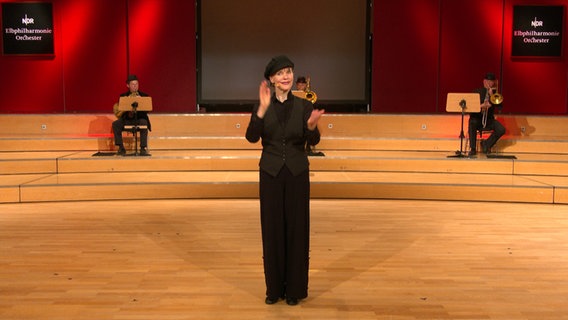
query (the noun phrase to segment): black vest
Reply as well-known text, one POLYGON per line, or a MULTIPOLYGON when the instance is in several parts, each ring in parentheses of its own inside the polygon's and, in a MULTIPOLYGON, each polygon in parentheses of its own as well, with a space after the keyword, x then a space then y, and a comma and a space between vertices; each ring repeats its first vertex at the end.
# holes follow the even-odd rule
POLYGON ((304 111, 301 99, 293 96, 294 101, 289 120, 285 124, 281 124, 275 111, 273 106, 269 107, 264 117, 264 126, 262 142, 263 150, 260 161, 260 168, 273 176, 277 176, 284 165, 286 165, 293 175, 296 176, 308 169, 309 165, 308 159, 304 149, 305 144, 304 129, 304 111))

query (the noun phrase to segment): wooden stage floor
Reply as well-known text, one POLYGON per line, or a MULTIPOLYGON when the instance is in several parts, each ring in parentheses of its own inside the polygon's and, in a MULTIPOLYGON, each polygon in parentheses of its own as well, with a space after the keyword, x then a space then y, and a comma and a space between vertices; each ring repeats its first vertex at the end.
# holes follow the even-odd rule
POLYGON ((58 202, 0 204, 0 319, 377 319, 568 319, 568 215, 565 205, 447 201, 391 200, 312 200, 309 297, 294 308, 285 304, 265 305, 258 204, 256 199, 210 200, 167 200, 58 202))

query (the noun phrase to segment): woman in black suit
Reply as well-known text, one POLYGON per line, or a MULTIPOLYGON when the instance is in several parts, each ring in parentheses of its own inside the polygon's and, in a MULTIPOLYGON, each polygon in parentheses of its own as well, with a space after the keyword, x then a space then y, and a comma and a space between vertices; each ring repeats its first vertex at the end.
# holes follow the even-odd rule
POLYGON ((250 143, 255 143, 262 139, 263 148, 259 166, 260 204, 264 267, 266 286, 266 304, 274 304, 281 298, 286 299, 287 304, 296 305, 302 299, 307 297, 309 261, 309 201, 310 195, 309 164, 305 149, 306 141, 311 145, 319 144, 320 136, 317 124, 324 111, 314 109, 311 102, 294 96, 291 92, 294 82, 293 63, 287 56, 276 56, 265 67, 264 78, 259 87, 259 105, 254 108, 246 133, 246 138, 250 143), (273 87, 275 92, 270 94, 273 87))

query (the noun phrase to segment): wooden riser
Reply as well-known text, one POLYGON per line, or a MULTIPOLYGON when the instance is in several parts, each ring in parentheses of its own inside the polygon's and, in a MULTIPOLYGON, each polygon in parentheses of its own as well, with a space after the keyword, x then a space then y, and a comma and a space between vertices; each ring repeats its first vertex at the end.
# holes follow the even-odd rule
MULTIPOLYGON (((497 174, 414 173, 376 172, 311 172, 312 198, 397 199, 452 200, 546 203, 568 203, 568 177, 516 176, 497 174)), ((11 186, 5 180, 1 202, 36 202, 135 199, 233 198, 258 198, 258 171, 213 171, 209 172, 199 171, 197 172, 139 172, 117 173, 84 173, 45 175, 12 176, 11 186)))
MULTIPOLYGON (((324 136, 345 137, 353 138, 395 136, 399 137, 420 135, 431 136, 459 137, 461 126, 461 115, 452 114, 324 114, 318 126, 324 136)), ((0 115, 0 135, 40 136, 59 135, 90 135, 110 135, 112 122, 117 118, 110 114, 65 114, 43 115, 0 115)), ((250 118, 250 113, 234 114, 163 114, 155 113, 150 115, 152 126, 152 134, 157 137, 188 136, 234 136, 243 137, 250 118)), ((541 137, 562 136, 566 138, 568 134, 565 129, 568 122, 567 116, 509 115, 500 115, 496 118, 505 125, 508 135, 515 137, 541 137)), ((467 117, 464 125, 467 132, 467 117)))
POLYGON ((0 187, 0 203, 16 203, 20 202, 20 191, 19 186, 9 186, 7 187, 0 187))
MULTIPOLYGON (((452 152, 460 150, 460 139, 438 138, 398 138, 366 139, 323 137, 317 148, 322 151, 349 150, 419 151, 435 151, 452 152)), ((40 139, 0 139, 0 150, 6 152, 22 152, 85 151, 116 151, 111 138, 57 138, 53 137, 40 139)), ((260 150, 260 143, 252 144, 248 142, 242 137, 149 137, 149 144, 150 150, 164 151, 169 150, 260 150)), ((503 140, 498 142, 495 151, 502 153, 516 154, 521 153, 551 153, 568 154, 568 141, 515 140, 503 140)), ((134 151, 134 146, 131 137, 125 137, 125 147, 130 151, 134 151)), ((468 151, 465 142, 461 150, 468 151)))
POLYGON ((238 199, 258 197, 257 185, 253 183, 188 183, 184 184, 176 183, 168 183, 154 184, 150 183, 148 184, 137 184, 87 185, 23 187, 21 193, 21 202, 85 201, 100 200, 122 200, 167 199, 207 199, 230 198, 238 199))
MULTIPOLYGON (((0 174, 72 173, 91 172, 148 172, 171 171, 248 171, 257 169, 260 155, 260 150, 188 150, 186 151, 153 151, 151 157, 92 156, 93 152, 0 153, 0 174)), ((452 153, 441 152, 347 151, 326 151, 326 157, 310 157, 311 171, 357 171, 410 172, 467 173, 476 173, 516 175, 544 175, 559 176, 568 175, 568 155, 538 154, 518 154, 516 159, 488 159, 482 153, 475 158, 452 158, 452 153)))
MULTIPOLYGON (((1 167, 4 171, 0 184, 3 190, 0 202, 72 201, 89 200, 126 199, 213 198, 249 198, 258 196, 256 189, 249 186, 257 182, 260 150, 195 150, 191 151, 155 151, 152 157, 121 157, 113 156, 95 157, 89 152, 2 153, 1 167)), ((488 159, 481 155, 474 159, 466 158, 449 158, 446 152, 329 151, 325 157, 310 157, 314 198, 376 198, 531 202, 546 203, 568 203, 568 155, 519 154, 517 159, 488 159)))
MULTIPOLYGON (((218 153, 214 156, 192 156, 171 158, 167 157, 160 157, 157 151, 153 157, 133 157, 101 159, 64 158, 58 160, 58 167, 57 172, 62 173, 97 172, 125 172, 144 171, 148 172, 169 171, 224 171, 228 170, 241 171, 257 170, 259 161, 258 152, 253 151, 248 155, 235 156, 228 152, 225 156, 218 153)), ((314 157, 310 158, 311 167, 312 171, 367 171, 400 172, 426 172, 471 173, 512 174, 514 168, 512 160, 474 159, 464 158, 460 159, 446 158, 442 152, 434 158, 394 158, 372 157, 364 158, 350 157, 344 158, 340 157, 334 157, 333 152, 324 157, 314 157)), ((558 171, 550 170, 547 174, 553 174, 558 171)), ((531 171, 527 168, 526 174, 531 171)))
POLYGON ((564 204, 568 204, 568 187, 556 187, 555 190, 554 199, 554 203, 564 204))
POLYGON ((2 160, 0 168, 0 174, 18 174, 41 173, 57 173, 57 162, 53 159, 31 159, 29 160, 2 160))
MULTIPOLYGON (((312 199, 400 199, 433 200, 483 201, 506 202, 546 203, 568 204, 568 190, 556 191, 551 187, 514 187, 478 186, 414 184, 410 185, 393 183, 385 184, 353 183, 330 182, 325 184, 319 183, 312 183, 312 199)), ((19 196, 16 187, 0 198, 2 203, 31 202, 81 201, 104 200, 132 200, 155 199, 211 199, 222 198, 239 199, 258 198, 258 187, 256 183, 235 183, 222 184, 207 183, 199 184, 176 184, 112 185, 45 186, 31 187, 23 187, 19 196)))
MULTIPOLYGON (((84 137, 70 138, 52 137, 36 138, 31 137, 27 138, 12 139, 8 138, 0 139, 0 151, 9 152, 44 151, 42 152, 55 151, 111 151, 117 149, 113 142, 112 138, 92 138, 84 137)), ((261 145, 248 143, 244 137, 149 137, 149 147, 153 150, 169 150, 216 149, 259 149, 261 145)), ((125 147, 129 150, 134 150, 134 146, 132 137, 124 137, 124 141, 125 147)))
POLYGON ((496 186, 487 186, 479 185, 475 186, 465 185, 446 185, 424 184, 417 183, 413 184, 409 184, 393 182, 384 184, 362 183, 357 184, 351 183, 339 184, 341 183, 330 183, 323 185, 315 184, 312 189, 312 197, 318 199, 318 198, 341 199, 393 199, 436 200, 482 201, 509 202, 554 203, 554 192, 552 188, 540 187, 520 187, 510 186, 506 187, 496 186))
MULTIPOLYGON (((318 147, 323 150, 409 150, 432 151, 454 151, 460 149, 460 144, 466 151, 467 141, 460 142, 460 117, 453 115, 389 115, 367 114, 326 114, 318 126, 322 134, 322 140, 318 147)), ((115 148, 110 127, 114 118, 111 114, 86 114, 84 115, 0 115, 0 151, 46 151, 111 150, 115 148)), ((244 137, 250 114, 154 114, 152 118, 152 131, 149 135, 149 147, 153 150, 222 149, 259 149, 261 144, 249 144, 244 137)), ((507 134, 497 144, 497 151, 512 153, 568 153, 568 133, 565 129, 568 124, 568 117, 518 116, 499 116, 507 129, 507 134)), ((125 133, 127 147, 132 147, 132 137, 125 133)))
MULTIPOLYGON (((152 157, 93 156, 94 152, 114 150, 110 126, 114 118, 110 115, 0 115, 0 199, 1 203, 129 199, 213 198, 257 198, 258 164, 262 145, 248 143, 244 137, 250 114, 223 115, 192 114, 188 115, 153 115, 149 144, 152 157)), ((515 155, 518 159, 488 159, 483 153, 474 158, 451 158, 459 148, 466 151, 467 142, 458 138, 460 126, 459 117, 452 115, 325 115, 320 124, 322 140, 318 147, 326 157, 310 157, 312 180, 312 197, 320 198, 414 199, 568 203, 568 134, 565 129, 568 117, 533 117, 503 116, 508 133, 496 146, 497 153, 515 155)), ((125 134, 125 142, 130 151, 134 149, 132 136, 125 134)))

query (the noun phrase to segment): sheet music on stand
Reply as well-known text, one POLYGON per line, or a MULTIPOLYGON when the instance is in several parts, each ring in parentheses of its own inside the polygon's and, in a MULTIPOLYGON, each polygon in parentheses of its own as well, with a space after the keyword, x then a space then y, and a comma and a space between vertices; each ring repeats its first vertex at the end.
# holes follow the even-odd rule
POLYGON ((448 93, 447 97, 446 110, 448 112, 457 112, 472 113, 476 113, 481 111, 480 102, 480 97, 479 93, 448 93))
POLYGON ((118 111, 142 111, 147 112, 152 111, 152 97, 141 97, 143 96, 131 97, 127 96, 125 97, 120 97, 119 102, 118 111))

